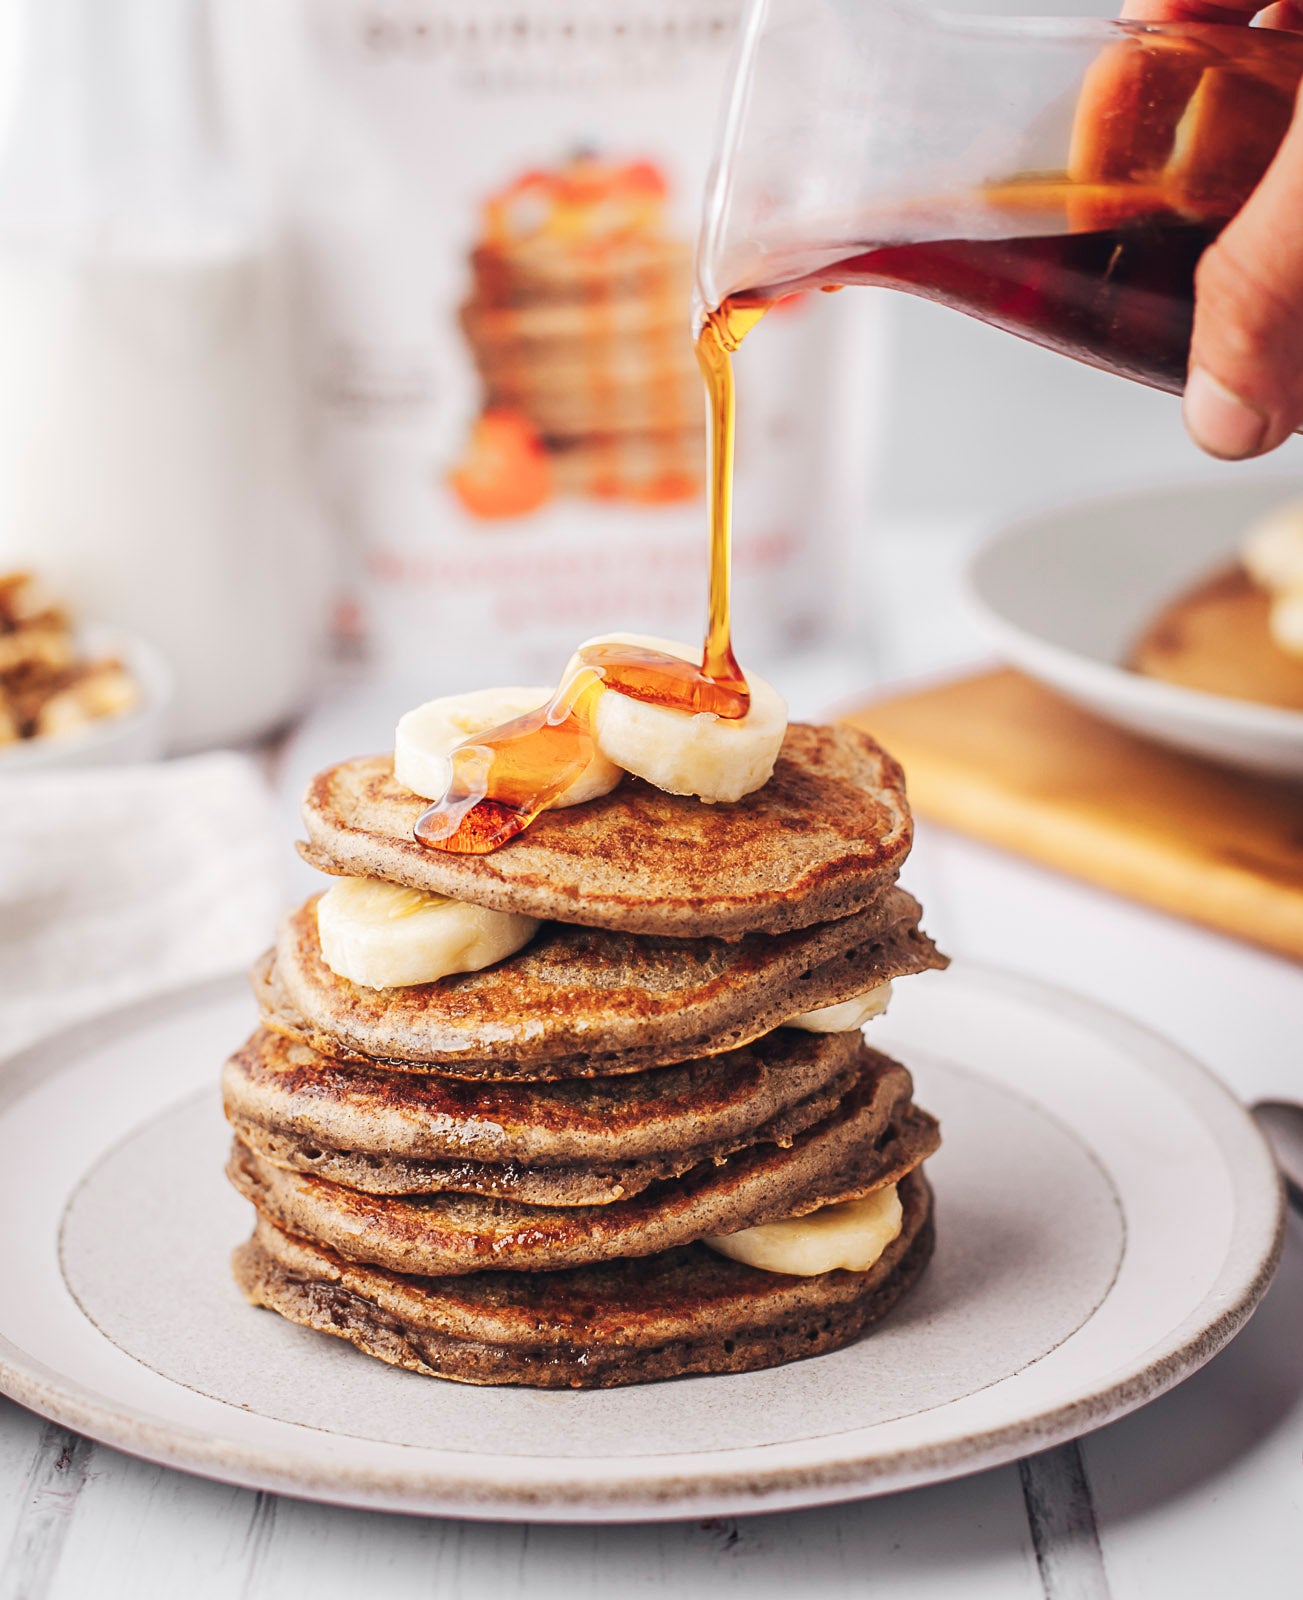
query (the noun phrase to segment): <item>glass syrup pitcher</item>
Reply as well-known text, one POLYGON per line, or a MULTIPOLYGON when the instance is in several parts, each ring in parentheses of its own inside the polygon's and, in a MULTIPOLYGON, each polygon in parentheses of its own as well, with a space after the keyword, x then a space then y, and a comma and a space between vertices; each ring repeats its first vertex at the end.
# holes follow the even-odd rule
POLYGON ((1303 35, 1245 27, 931 15, 884 0, 753 0, 743 25, 697 256, 696 316, 744 329, 769 303, 803 289, 858 284, 896 288, 944 303, 1061 353, 1171 392, 1185 386, 1198 258, 1255 188, 1287 129, 1303 67, 1303 35))

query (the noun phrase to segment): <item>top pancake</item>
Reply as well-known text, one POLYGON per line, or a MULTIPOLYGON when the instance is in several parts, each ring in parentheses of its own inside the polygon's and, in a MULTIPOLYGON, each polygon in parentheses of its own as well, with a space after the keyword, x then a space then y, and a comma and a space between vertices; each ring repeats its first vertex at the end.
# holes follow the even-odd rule
POLYGON ((360 758, 328 768, 313 780, 304 799, 305 859, 325 872, 383 879, 504 911, 619 931, 688 937, 736 937, 752 931, 780 932, 846 916, 869 904, 896 877, 912 843, 912 827, 900 767, 867 733, 845 726, 790 725, 770 782, 735 804, 710 805, 627 778, 613 793, 584 805, 545 813, 525 832, 487 856, 456 855, 420 845, 412 830, 427 803, 394 782, 391 757, 360 758))

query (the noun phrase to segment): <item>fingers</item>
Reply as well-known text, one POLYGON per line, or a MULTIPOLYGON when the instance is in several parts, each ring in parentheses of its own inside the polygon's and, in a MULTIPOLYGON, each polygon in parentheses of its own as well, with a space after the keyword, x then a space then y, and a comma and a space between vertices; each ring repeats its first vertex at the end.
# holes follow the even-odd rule
POLYGON ((1244 4, 1215 4, 1208 0, 1126 0, 1121 13, 1123 20, 1151 23, 1171 23, 1194 22, 1231 25, 1248 23, 1261 8, 1257 0, 1250 0, 1244 4))
MULTIPOLYGON (((1247 56, 1228 65, 1210 65, 1202 72, 1181 121, 1180 132, 1163 173, 1171 204, 1189 217, 1221 222, 1236 215, 1265 176, 1293 118, 1297 79, 1286 69, 1295 64, 1272 51, 1266 61, 1251 62, 1247 56)), ((1253 36, 1259 43, 1264 36, 1256 29, 1253 36)))
MULTIPOLYGON (((1303 423, 1303 116, 1296 104, 1289 129, 1260 182, 1257 177, 1291 103, 1278 84, 1272 95, 1270 56, 1259 59, 1257 84, 1234 70, 1209 69, 1192 98, 1183 142, 1166 169, 1166 178, 1188 215, 1224 216, 1256 182, 1251 196, 1199 263, 1190 368, 1183 406, 1187 429, 1200 448, 1223 459, 1242 459, 1271 451, 1303 423)), ((1140 147, 1141 135, 1127 137, 1127 119, 1167 132, 1185 83, 1175 63, 1161 63, 1157 94, 1139 78, 1143 69, 1121 60, 1102 68, 1094 110, 1095 126, 1105 126, 1104 108, 1121 115, 1107 132, 1113 148, 1140 147)), ((1256 18, 1262 27, 1303 32, 1303 0, 1279 0, 1261 12, 1257 1, 1126 0, 1122 16, 1135 22, 1245 24, 1256 18)))
POLYGON ((1161 170, 1174 144, 1177 128, 1205 69, 1203 58, 1179 49, 1160 49, 1124 36, 1102 50, 1085 73, 1077 101, 1067 163, 1068 179, 1079 185, 1131 184, 1161 170))
POLYGON ((1195 321, 1183 416, 1192 439, 1209 454, 1225 459, 1241 459, 1271 451, 1303 422, 1303 117, 1297 111, 1276 156, 1252 196, 1201 259, 1196 274, 1195 321))
MULTIPOLYGON (((1069 224, 1075 229, 1113 227, 1127 217, 1165 207, 1195 218, 1224 221, 1240 208, 1266 170, 1291 120, 1297 75, 1294 53, 1280 48, 1263 30, 1235 29, 1235 50, 1211 43, 1198 29, 1120 35, 1101 50, 1084 75, 1077 100, 1066 168, 1069 181, 1069 224)), ((1143 4, 1171 6, 1174 0, 1143 0, 1143 4)), ((1175 0, 1188 12, 1192 0, 1175 0)))

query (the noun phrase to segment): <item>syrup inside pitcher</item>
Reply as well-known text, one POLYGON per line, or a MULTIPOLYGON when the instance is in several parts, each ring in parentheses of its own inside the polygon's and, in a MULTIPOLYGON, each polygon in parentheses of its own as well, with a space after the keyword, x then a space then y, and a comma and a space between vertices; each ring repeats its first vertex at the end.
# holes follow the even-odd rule
POLYGON ((749 15, 699 252, 698 319, 729 323, 802 289, 856 284, 898 288, 949 305, 1056 351, 1165 390, 1184 387, 1192 324, 1195 269, 1203 252, 1252 192, 1286 133, 1303 68, 1303 35, 1223 26, 932 17, 876 2, 855 9, 831 0, 768 0, 749 15))

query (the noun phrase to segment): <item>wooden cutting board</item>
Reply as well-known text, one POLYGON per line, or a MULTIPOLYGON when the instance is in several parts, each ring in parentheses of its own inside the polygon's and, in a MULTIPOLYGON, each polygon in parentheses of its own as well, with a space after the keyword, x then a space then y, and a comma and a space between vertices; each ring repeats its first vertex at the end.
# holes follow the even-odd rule
POLYGON ((1014 671, 997 669, 866 705, 846 719, 870 731, 903 762, 913 808, 921 815, 1093 883, 1303 961, 1303 788, 1233 772, 1160 747, 1099 721, 1014 671))

